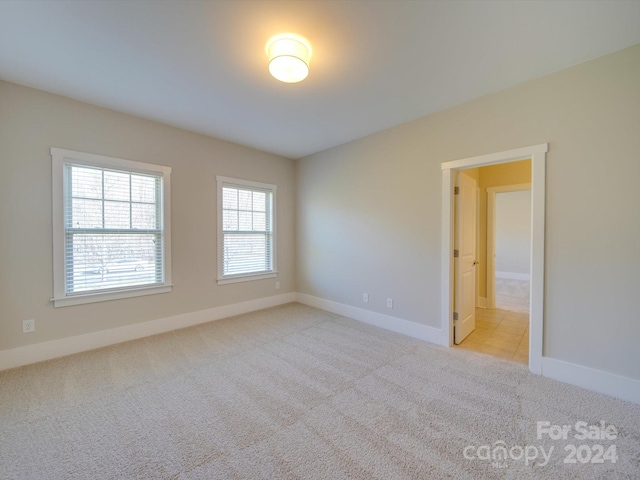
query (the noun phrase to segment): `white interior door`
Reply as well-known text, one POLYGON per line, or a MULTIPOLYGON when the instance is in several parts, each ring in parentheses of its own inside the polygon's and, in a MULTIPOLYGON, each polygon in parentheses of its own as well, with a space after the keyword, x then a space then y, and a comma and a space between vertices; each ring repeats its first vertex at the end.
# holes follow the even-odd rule
POLYGON ((457 320, 454 320, 454 344, 460 344, 475 328, 475 311, 476 279, 475 266, 477 265, 476 254, 476 180, 461 170, 457 176, 456 212, 455 239, 455 247, 458 256, 454 258, 455 270, 455 284, 454 311, 457 315, 457 320))

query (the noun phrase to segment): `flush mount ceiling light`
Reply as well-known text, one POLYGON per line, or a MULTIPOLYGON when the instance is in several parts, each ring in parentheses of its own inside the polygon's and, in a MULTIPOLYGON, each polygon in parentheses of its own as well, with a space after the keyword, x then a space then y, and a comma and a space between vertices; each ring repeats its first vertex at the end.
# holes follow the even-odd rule
POLYGON ((299 82, 307 77, 309 70, 309 62, 312 52, 309 42, 304 38, 298 35, 292 34, 281 34, 271 38, 266 45, 266 52, 269 59, 269 70, 272 76, 281 81, 287 83, 294 83, 299 82))

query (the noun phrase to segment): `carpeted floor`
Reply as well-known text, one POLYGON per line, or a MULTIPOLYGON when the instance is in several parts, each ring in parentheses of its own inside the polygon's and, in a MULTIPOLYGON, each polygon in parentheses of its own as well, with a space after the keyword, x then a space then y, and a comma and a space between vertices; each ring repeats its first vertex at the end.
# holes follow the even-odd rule
POLYGON ((0 373, 0 479, 307 479, 578 478, 640 478, 640 406, 532 375, 521 365, 461 349, 444 349, 296 303, 0 373), (576 421, 593 425, 603 421, 616 427, 616 439, 576 440, 576 421), (536 421, 572 427, 567 440, 550 440, 546 434, 538 439, 536 421), (598 453, 601 444, 605 453, 615 447, 617 459, 598 453), (574 464, 563 464, 566 457, 580 459, 574 464), (525 462, 525 455, 532 458, 534 447, 539 458, 525 462), (571 457, 571 444, 576 447, 578 457, 571 457), (550 454, 546 463, 539 448, 550 454))

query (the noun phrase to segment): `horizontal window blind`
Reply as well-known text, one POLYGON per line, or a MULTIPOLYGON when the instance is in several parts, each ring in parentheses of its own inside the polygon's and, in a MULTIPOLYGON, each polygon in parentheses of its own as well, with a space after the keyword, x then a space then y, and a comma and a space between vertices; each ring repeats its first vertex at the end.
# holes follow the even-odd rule
POLYGON ((65 164, 64 216, 65 234, 65 287, 66 295, 161 284, 164 280, 163 256, 164 248, 162 199, 163 179, 161 175, 142 174, 83 165, 65 164))
POLYGON ((257 187, 222 183, 222 270, 223 276, 243 275, 255 273, 273 272, 273 194, 272 190, 257 187))

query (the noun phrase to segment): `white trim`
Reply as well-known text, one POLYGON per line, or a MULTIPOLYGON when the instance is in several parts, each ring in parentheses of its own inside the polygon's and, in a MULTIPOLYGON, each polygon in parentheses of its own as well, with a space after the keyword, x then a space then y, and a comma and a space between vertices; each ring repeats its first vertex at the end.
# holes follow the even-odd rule
POLYGON ((531 226, 531 255, 530 272, 531 276, 530 293, 530 308, 529 315, 530 321, 529 360, 529 367, 532 372, 538 374, 542 374, 544 312, 545 244, 546 162, 546 153, 547 149, 545 143, 545 149, 533 154, 531 158, 532 175, 531 180, 531 201, 532 205, 531 226))
POLYGON ((55 307, 61 307, 114 300, 119 299, 166 293, 171 293, 173 285, 162 285, 156 286, 137 288, 127 288, 126 290, 118 291, 95 292, 85 295, 81 294, 59 298, 52 298, 55 307))
MULTIPOLYGON (((476 239, 475 254, 475 260, 480 264, 479 258, 480 248, 480 242, 481 238, 480 231, 481 203, 481 189, 477 180, 476 183, 476 230, 475 235, 476 239)), ((486 308, 486 297, 480 297, 480 268, 475 268, 475 307, 480 308, 486 308)))
POLYGON ((452 161, 444 162, 440 165, 442 170, 453 170, 505 163, 521 160, 529 159, 534 155, 540 155, 548 152, 548 144, 544 143, 536 145, 507 151, 488 154, 452 161))
POLYGON ((52 218, 53 272, 53 308, 162 293, 166 293, 172 291, 171 238, 171 167, 64 149, 51 146, 50 153, 52 160, 52 218), (64 213, 65 194, 66 190, 64 168, 67 163, 74 163, 106 169, 119 169, 132 173, 150 174, 162 177, 162 185, 163 239, 164 247, 163 256, 164 282, 146 287, 133 286, 115 291, 94 291, 71 295, 66 294, 65 236, 64 213))
POLYGON ((515 280, 530 281, 532 276, 528 273, 509 272, 495 271, 495 278, 498 278, 511 280, 515 280))
POLYGON ((543 328, 544 285, 544 246, 545 224, 545 168, 548 143, 528 147, 442 163, 442 221, 441 284, 441 327, 443 334, 442 345, 449 347, 453 345, 453 257, 452 253, 454 236, 453 227, 453 199, 452 190, 453 170, 504 163, 531 158, 532 168, 532 236, 531 273, 529 363, 529 370, 537 374, 542 374, 543 328))
POLYGON ((618 398, 627 401, 640 404, 640 380, 622 376, 563 361, 547 357, 542 357, 542 375, 559 381, 618 398))
POLYGON ((146 174, 151 174, 156 175, 159 173, 171 175, 171 167, 118 158, 64 149, 51 146, 50 151, 51 156, 63 161, 77 162, 82 165, 88 165, 101 168, 110 169, 121 169, 125 171, 146 174))
POLYGON ((216 179, 220 184, 225 183, 242 187, 242 186, 255 188, 267 190, 276 190, 278 186, 271 184, 265 183, 248 180, 217 175, 216 179))
MULTIPOLYGON (((286 294, 257 299, 235 304, 203 310, 92 333, 0 351, 0 371, 69 355, 192 326, 293 302, 297 302, 344 316, 372 325, 435 344, 446 345, 448 337, 445 331, 432 327, 304 294, 291 292, 286 294)), ((630 378, 547 357, 540 357, 540 372, 543 376, 635 403, 640 405, 640 380, 630 378)))
POLYGON ((454 333, 453 326, 453 322, 448 320, 452 317, 453 307, 454 277, 453 273, 454 267, 454 258, 452 254, 454 247, 454 215, 453 184, 455 176, 451 169, 442 169, 442 221, 441 230, 442 234, 441 273, 441 315, 442 345, 448 347, 452 347, 454 333))
POLYGON ((221 319, 292 302, 296 299, 296 293, 287 293, 209 309, 149 321, 72 337, 29 345, 8 350, 0 351, 0 370, 17 367, 38 362, 52 359, 128 341, 221 319))
POLYGON ((217 285, 222 285, 257 280, 274 277, 278 275, 277 266, 277 185, 264 183, 217 175, 216 180, 217 185, 216 194, 217 236, 217 285), (267 271, 246 274, 224 275, 223 270, 223 234, 222 191, 224 183, 234 186, 261 189, 271 192, 271 210, 270 214, 271 224, 271 270, 267 271))
POLYGON ((218 279, 217 282, 218 285, 222 285, 249 281, 260 280, 270 278, 277 277, 278 273, 276 270, 272 272, 263 273, 257 274, 246 274, 234 276, 230 276, 222 279, 218 279))
POLYGON ((383 314, 378 313, 367 310, 301 293, 296 293, 296 300, 297 302, 350 318, 378 327, 425 341, 436 344, 441 344, 442 340, 442 331, 439 329, 383 314))

